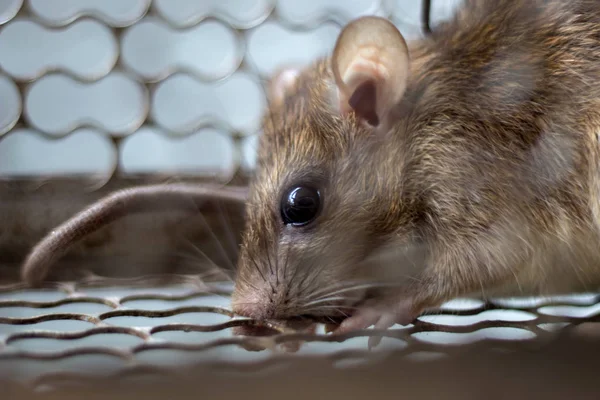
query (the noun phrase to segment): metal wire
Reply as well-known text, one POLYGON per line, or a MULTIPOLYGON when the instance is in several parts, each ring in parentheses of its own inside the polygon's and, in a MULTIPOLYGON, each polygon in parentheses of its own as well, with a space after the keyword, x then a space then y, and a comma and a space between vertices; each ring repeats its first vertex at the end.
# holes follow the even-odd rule
POLYGON ((421 19, 422 20, 423 32, 426 36, 427 35, 431 34, 430 20, 431 12, 431 0, 422 0, 421 19))
POLYGON ((442 309, 428 313, 407 327, 398 326, 386 331, 369 329, 341 336, 308 332, 287 326, 269 325, 270 336, 238 336, 230 334, 233 328, 247 326, 260 326, 259 322, 236 317, 227 306, 214 306, 214 296, 229 296, 230 289, 227 285, 207 284, 196 275, 171 276, 169 285, 165 286, 161 277, 140 277, 132 279, 110 279, 95 277, 77 282, 49 285, 44 293, 54 295, 52 300, 29 300, 23 297, 23 287, 13 284, 0 288, 0 315, 11 314, 11 310, 27 310, 27 316, 0 317, 0 327, 11 327, 9 333, 3 332, 0 344, 0 376, 23 380, 34 387, 43 387, 81 384, 82 380, 123 379, 133 376, 175 373, 184 365, 188 367, 206 365, 225 371, 252 374, 298 359, 317 358, 333 367, 348 362, 366 365, 379 362, 392 352, 397 357, 410 360, 456 356, 467 351, 496 349, 510 352, 537 349, 566 333, 578 332, 580 336, 598 337, 600 317, 596 311, 600 296, 575 297, 562 299, 539 299, 533 303, 499 300, 485 303, 450 304, 442 309), (384 338, 381 351, 369 351, 364 343, 371 335, 384 338), (52 329, 36 328, 45 323, 76 323, 81 328, 62 330, 58 324, 52 329), (111 359, 111 368, 94 368, 93 360, 100 356, 111 359), (29 366, 44 365, 43 372, 20 371, 16 366, 24 362, 29 366), (65 366, 65 361, 89 358, 89 362, 75 369, 65 366), (242 357, 246 349, 266 349, 255 357, 242 357), (131 337, 131 344, 122 344, 124 339, 112 343, 110 337, 131 337), (321 347, 321 351, 303 353, 303 347, 321 347), (81 312, 60 312, 64 307, 78 307, 81 312), (502 337, 503 329, 520 333, 515 336, 502 337), (103 337, 89 345, 84 342, 95 337, 103 337), (164 359, 172 359, 172 365, 164 365, 164 359), (346 345, 353 340, 361 345, 346 345), (86 311, 99 307, 102 311, 86 311))

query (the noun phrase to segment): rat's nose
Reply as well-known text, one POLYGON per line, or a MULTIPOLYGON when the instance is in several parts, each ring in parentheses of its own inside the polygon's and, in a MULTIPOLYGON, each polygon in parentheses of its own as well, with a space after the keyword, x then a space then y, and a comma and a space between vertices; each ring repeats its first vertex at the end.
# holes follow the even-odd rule
POLYGON ((232 309, 235 314, 241 316, 258 320, 275 319, 281 319, 286 318, 289 314, 290 309, 288 300, 285 292, 274 287, 264 291, 258 291, 254 289, 245 290, 241 289, 236 289, 232 296, 232 309))

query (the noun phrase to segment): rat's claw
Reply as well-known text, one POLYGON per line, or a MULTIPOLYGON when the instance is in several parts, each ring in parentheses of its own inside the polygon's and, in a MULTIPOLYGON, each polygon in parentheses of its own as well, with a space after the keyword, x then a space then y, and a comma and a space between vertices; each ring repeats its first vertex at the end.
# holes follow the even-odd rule
MULTIPOLYGON (((335 330, 335 334, 343 334, 357 330, 366 329, 373 325, 375 330, 387 330, 396 324, 405 325, 409 325, 417 317, 419 313, 414 311, 412 300, 402 299, 386 306, 379 305, 371 306, 366 306, 358 311, 356 314, 343 321, 339 328, 335 330)), ((376 347, 381 341, 381 336, 374 336, 369 338, 369 349, 376 347)))
POLYGON ((344 334, 349 332, 368 328, 379 320, 380 316, 380 312, 375 309, 371 308, 365 308, 360 310, 354 315, 344 320, 340 325, 335 331, 336 334, 344 334))
POLYGON ((327 323, 329 324, 325 324, 325 333, 328 334, 334 332, 339 328, 340 324, 338 323, 327 323))
MULTIPOLYGON (((376 330, 386 330, 390 328, 395 325, 398 318, 394 313, 385 313, 380 316, 379 320, 375 323, 374 328, 376 330)), ((373 336, 369 338, 368 345, 369 350, 378 346, 382 340, 382 336, 373 336)))

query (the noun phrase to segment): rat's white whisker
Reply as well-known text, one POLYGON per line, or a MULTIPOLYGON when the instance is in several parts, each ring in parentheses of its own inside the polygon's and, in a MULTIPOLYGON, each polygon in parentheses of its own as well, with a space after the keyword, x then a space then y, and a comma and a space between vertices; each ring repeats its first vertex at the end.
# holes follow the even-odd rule
POLYGON ((213 269, 207 271, 200 274, 199 276, 203 278, 209 277, 220 276, 227 278, 227 280, 233 282, 233 280, 231 276, 221 269, 217 268, 213 268, 213 269))
POLYGON ((335 297, 327 297, 320 299, 319 299, 305 303, 304 306, 307 307, 319 304, 336 301, 342 301, 347 300, 347 297, 339 296, 335 297))
POLYGON ((344 281, 340 283, 329 286, 329 287, 317 290, 313 290, 307 297, 307 299, 313 299, 318 296, 328 296, 332 291, 349 287, 353 285, 365 284, 365 281, 353 281, 347 280, 349 281, 344 281))
POLYGON ((306 314, 307 314, 324 311, 328 310, 332 310, 337 312, 341 314, 346 317, 348 317, 347 313, 344 312, 344 309, 349 310, 355 310, 358 308, 356 307, 351 306, 340 308, 342 307, 336 306, 330 306, 324 305, 322 306, 317 307, 302 309, 302 311, 306 314))
POLYGON ((212 264, 214 268, 221 270, 232 282, 233 278, 227 274, 226 275, 225 268, 224 268, 216 264, 211 258, 189 239, 188 238, 184 238, 184 240, 197 254, 201 256, 205 259, 211 264, 212 264))
POLYGON ((221 253, 223 257, 227 262, 228 263, 230 268, 233 270, 235 267, 231 261, 227 252, 223 246, 223 245, 215 233, 206 219, 202 214, 201 212, 196 215, 201 218, 207 230, 210 235, 214 240, 216 243, 217 247, 221 253))
POLYGON ((225 232, 228 243, 231 251, 233 251, 238 258, 239 254, 239 246, 235 238, 234 232, 232 227, 230 214, 225 206, 219 203, 217 206, 219 210, 219 214, 221 222, 225 227, 226 232, 225 232))
POLYGON ((331 291, 324 295, 315 299, 314 296, 308 296, 307 299, 312 301, 313 299, 317 300, 323 297, 336 295, 349 292, 361 290, 366 289, 380 288, 387 287, 395 287, 399 284, 391 283, 371 283, 369 284, 362 284, 348 287, 336 290, 331 291))

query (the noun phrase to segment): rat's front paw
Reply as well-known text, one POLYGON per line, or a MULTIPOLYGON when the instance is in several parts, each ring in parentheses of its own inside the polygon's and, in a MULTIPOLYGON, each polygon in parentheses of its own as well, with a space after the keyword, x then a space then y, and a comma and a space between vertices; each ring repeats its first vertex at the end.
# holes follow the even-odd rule
MULTIPOLYGON (((373 325, 376 330, 386 330, 396 324, 404 325, 408 325, 414 321, 419 315, 421 311, 414 303, 412 299, 402 298, 392 301, 378 302, 364 305, 363 307, 358 309, 356 313, 345 320, 341 324, 333 333, 342 334, 354 331, 368 328, 373 325)), ((375 347, 381 342, 381 337, 369 337, 369 348, 375 347)))

